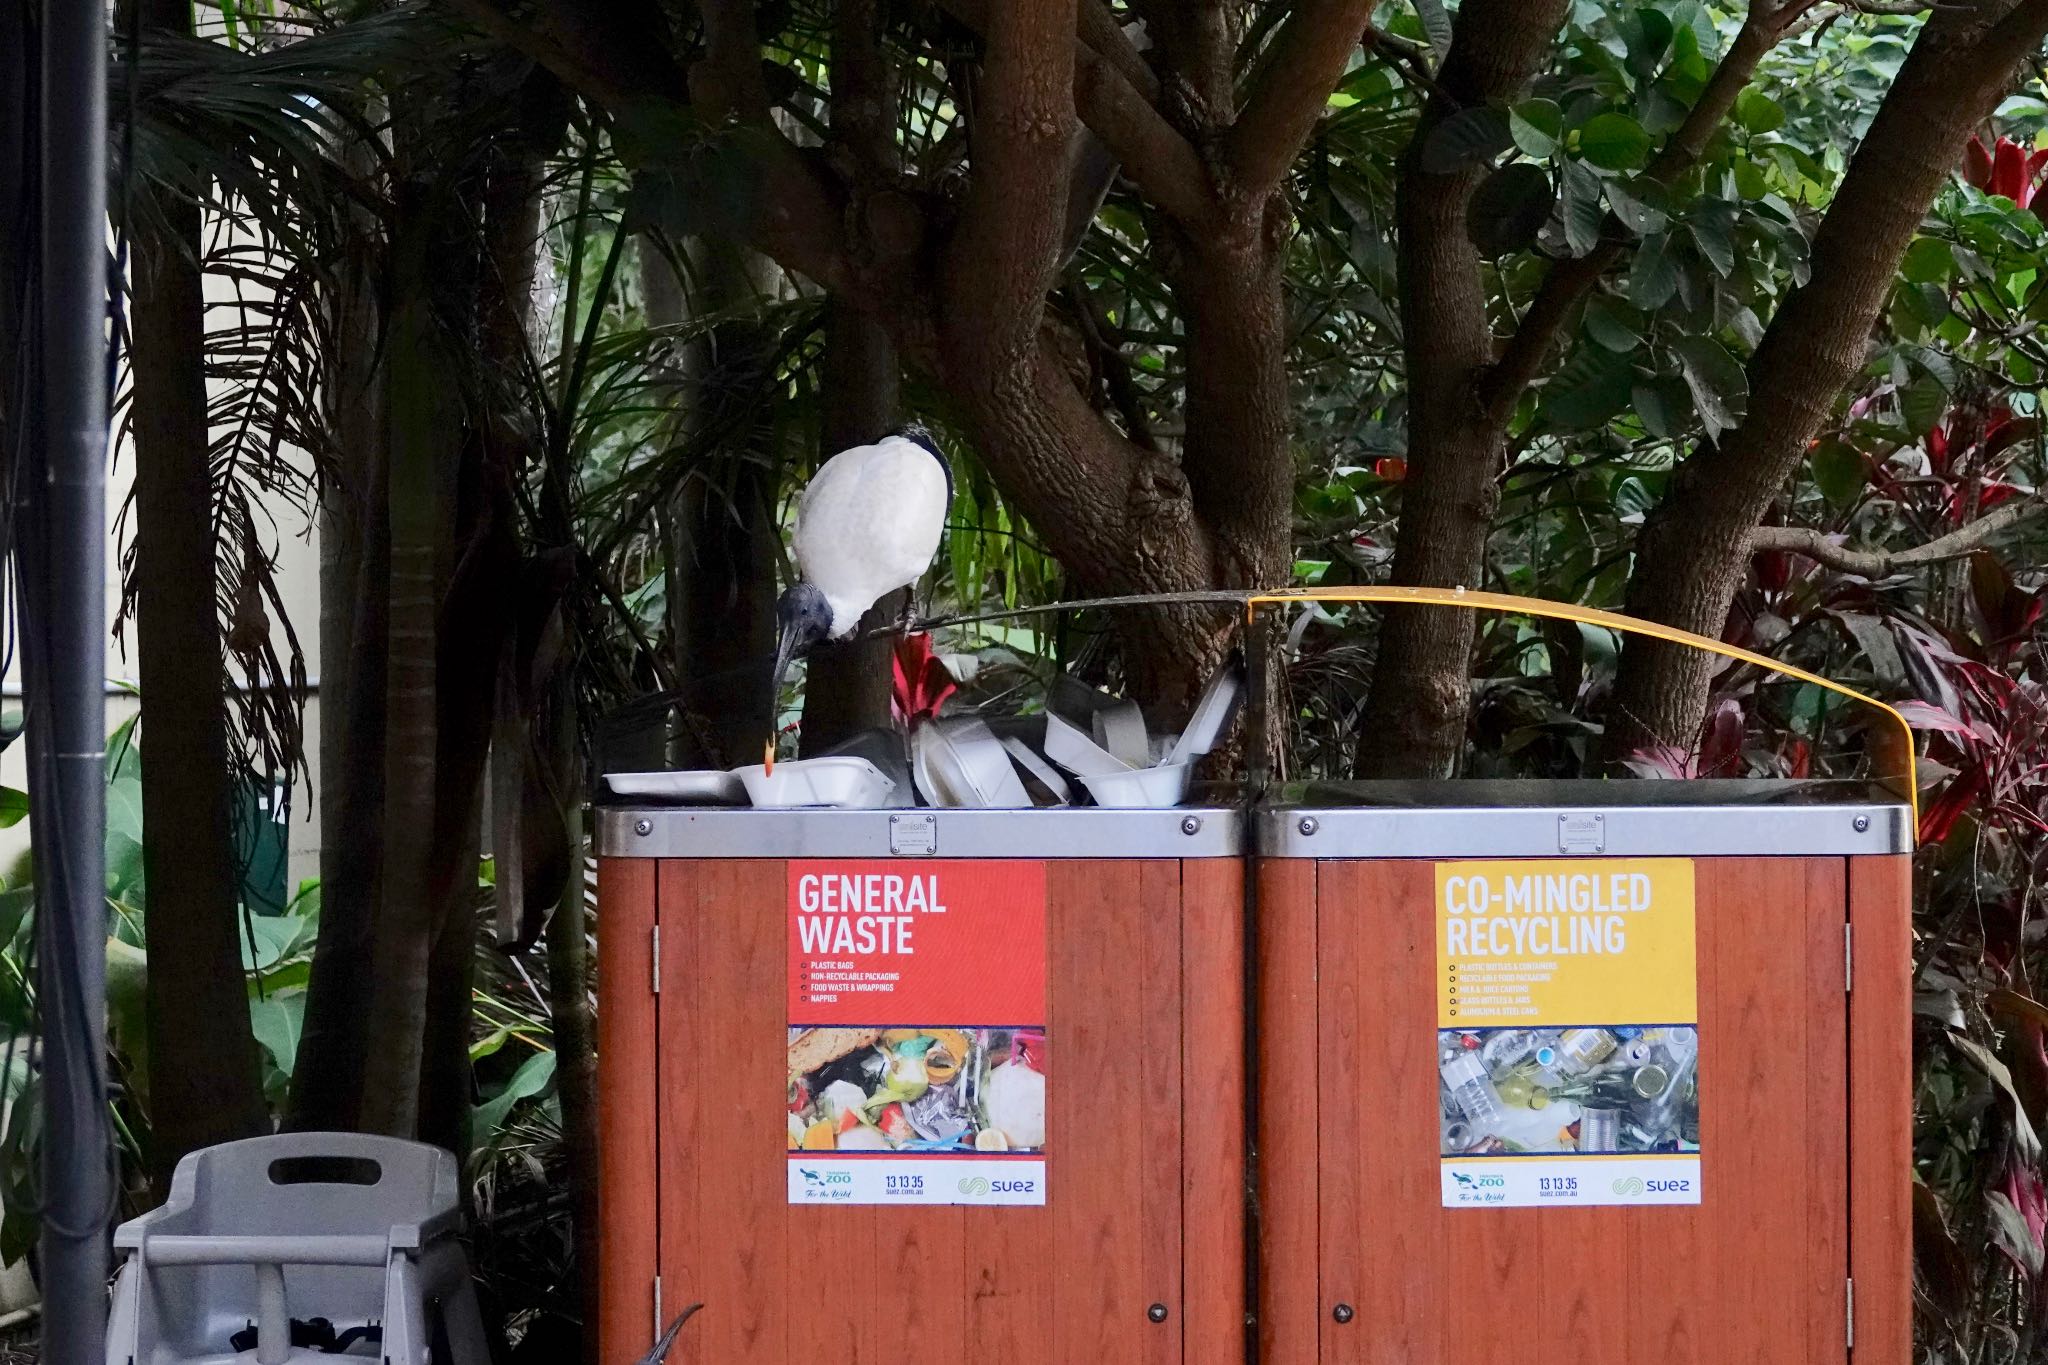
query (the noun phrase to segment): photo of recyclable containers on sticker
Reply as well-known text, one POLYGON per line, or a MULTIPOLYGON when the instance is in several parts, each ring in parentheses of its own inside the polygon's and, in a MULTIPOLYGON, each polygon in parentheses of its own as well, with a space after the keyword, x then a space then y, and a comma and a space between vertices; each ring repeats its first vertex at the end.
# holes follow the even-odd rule
POLYGON ((1447 861, 1436 866, 1439 986, 1435 1038, 1442 1196, 1445 1207, 1699 1203, 1701 1198, 1698 1004, 1693 865, 1684 859, 1447 861), (1626 1024, 1578 1022, 1590 1019, 1664 1021, 1626 1024))
POLYGON ((1693 1025, 1666 1026, 1591 1026, 1561 1029, 1500 1028, 1440 1031, 1437 1036, 1440 1086, 1440 1154, 1445 1157, 1491 1157, 1533 1154, 1697 1153, 1699 1149, 1698 1034, 1693 1025))

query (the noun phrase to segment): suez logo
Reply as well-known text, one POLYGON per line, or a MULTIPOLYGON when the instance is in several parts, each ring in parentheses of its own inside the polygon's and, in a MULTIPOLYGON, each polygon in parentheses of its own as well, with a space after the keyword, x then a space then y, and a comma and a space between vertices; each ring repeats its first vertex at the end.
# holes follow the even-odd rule
POLYGON ((1646 1181, 1636 1176, 1627 1176, 1616 1179, 1611 1186, 1612 1192, 1618 1196, 1633 1197, 1645 1194, 1676 1194, 1689 1192, 1693 1186, 1691 1180, 1686 1178, 1672 1179, 1653 1179, 1646 1181))
POLYGON ((1002 1179, 991 1181, 981 1175, 961 1178, 956 1187, 961 1194, 971 1197, 984 1197, 990 1194, 1028 1194, 1035 1190, 1037 1181, 1029 1179, 1002 1179))

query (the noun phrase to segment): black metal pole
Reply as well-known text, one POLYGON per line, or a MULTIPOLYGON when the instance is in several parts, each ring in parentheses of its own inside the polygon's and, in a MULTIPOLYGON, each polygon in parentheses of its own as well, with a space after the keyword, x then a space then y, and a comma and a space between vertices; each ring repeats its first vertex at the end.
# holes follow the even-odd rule
POLYGON ((25 604, 34 647, 23 663, 44 675, 29 685, 40 791, 33 792, 38 895, 39 996, 46 1112, 43 1139, 44 1218, 42 1227, 43 1359, 47 1365, 104 1365, 108 1223, 114 1210, 111 1135, 106 1104, 104 1021, 104 587, 107 321, 105 7, 96 0, 43 0, 41 99, 41 451, 32 488, 36 600, 25 604))

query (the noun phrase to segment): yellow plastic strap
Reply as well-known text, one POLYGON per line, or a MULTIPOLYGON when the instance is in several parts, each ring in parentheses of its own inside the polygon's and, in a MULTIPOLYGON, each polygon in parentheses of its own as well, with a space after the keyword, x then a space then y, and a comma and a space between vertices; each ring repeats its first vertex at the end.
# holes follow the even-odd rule
POLYGON ((1574 621, 1693 647, 1704 652, 1755 665, 1770 672, 1810 683, 1882 712, 1896 724, 1902 737, 1905 760, 1905 795, 1911 809, 1913 838, 1917 842, 1920 819, 1915 741, 1909 721, 1891 705, 1826 678, 1754 652, 1681 629, 1604 610, 1536 598, 1458 588, 1381 586, 1332 588, 1307 587, 1250 595, 1245 602, 1248 622, 1261 606, 1303 602, 1330 602, 1435 605, 1574 621))

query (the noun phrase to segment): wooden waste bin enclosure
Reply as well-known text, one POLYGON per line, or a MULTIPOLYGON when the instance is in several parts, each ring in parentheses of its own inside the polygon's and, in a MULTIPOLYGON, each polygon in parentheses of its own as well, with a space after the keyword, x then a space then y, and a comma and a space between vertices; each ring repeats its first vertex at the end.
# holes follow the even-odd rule
POLYGON ((1487 1365, 1520 1360, 1595 1365, 1859 1362, 1904 1365, 1910 1359, 1909 813, 1890 801, 1820 804, 1806 783, 1467 783, 1325 789, 1257 814, 1259 1329, 1264 1361, 1487 1365))
POLYGON ((602 1127, 602 1360, 631 1365, 667 1319, 700 1302, 669 1359, 690 1365, 798 1365, 870 1359, 1073 1365, 1240 1361, 1245 1338, 1243 818, 1232 810, 759 810, 607 808, 599 813, 599 1056, 602 1127))

